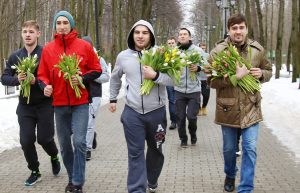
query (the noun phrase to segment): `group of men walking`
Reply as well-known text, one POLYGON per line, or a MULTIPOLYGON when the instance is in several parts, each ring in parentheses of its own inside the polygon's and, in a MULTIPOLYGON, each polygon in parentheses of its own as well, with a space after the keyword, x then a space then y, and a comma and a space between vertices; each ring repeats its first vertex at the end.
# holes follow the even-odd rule
MULTIPOLYGON (((169 129, 177 128, 181 147, 187 147, 190 139, 190 145, 196 145, 197 139, 197 115, 206 115, 207 95, 209 87, 216 89, 216 114, 215 123, 221 125, 223 140, 224 169, 225 175, 224 190, 228 192, 234 191, 237 168, 236 163, 237 137, 237 130, 241 128, 242 146, 241 180, 237 189, 239 193, 253 192, 254 186, 254 175, 256 159, 256 144, 258 135, 259 123, 262 119, 260 103, 261 97, 259 91, 253 94, 244 92, 238 87, 233 86, 227 77, 211 79, 211 75, 204 72, 203 64, 194 64, 184 67, 178 84, 174 84, 172 78, 167 74, 154 70, 149 66, 139 63, 142 56, 142 50, 155 47, 156 43, 154 30, 151 24, 143 19, 134 24, 128 34, 127 44, 128 48, 118 54, 115 65, 110 77, 110 99, 109 110, 115 113, 117 100, 122 84, 122 76, 126 74, 125 105, 121 116, 128 152, 128 167, 127 188, 129 193, 145 193, 147 189, 151 192, 156 192, 159 187, 158 179, 163 168, 164 158, 162 147, 165 140, 167 130, 166 101, 166 89, 168 92, 171 123, 169 129), (151 79, 155 84, 148 95, 140 95, 140 88, 144 79, 151 79), (200 93, 205 94, 204 105, 200 105, 200 93), (196 78, 192 79, 189 73, 196 73, 196 78), (147 150, 145 155, 145 140, 147 145, 147 150), (188 127, 189 135, 185 132, 188 127)), ((80 60, 79 66, 81 73, 71 77, 71 85, 79 85, 81 81, 91 90, 97 92, 99 88, 91 86, 96 82, 101 83, 108 81, 108 77, 101 77, 105 71, 104 62, 99 59, 92 46, 89 38, 79 39, 75 27, 75 22, 71 14, 66 11, 61 11, 55 14, 53 22, 54 40, 46 44, 43 48, 38 45, 37 40, 40 34, 37 23, 33 21, 25 22, 22 28, 22 36, 25 47, 12 54, 7 62, 7 66, 2 76, 2 84, 16 86, 26 78, 26 74, 20 73, 15 77, 16 71, 10 67, 18 63, 17 59, 37 54, 39 61, 39 65, 31 84, 32 93, 29 104, 24 103, 25 99, 21 95, 17 111, 20 128, 20 141, 29 168, 32 172, 24 184, 30 186, 40 180, 39 164, 34 144, 36 137, 38 141, 49 155, 52 165, 53 174, 58 175, 60 171, 60 163, 58 157, 58 152, 54 140, 54 113, 57 133, 63 162, 68 174, 68 181, 64 191, 82 193, 85 177, 86 160, 90 150, 87 146, 91 140, 87 140, 89 116, 93 111, 92 122, 99 105, 99 98, 102 94, 91 95, 88 89, 80 89, 81 97, 77 98, 70 84, 66 82, 56 66, 60 62, 62 54, 69 55, 75 54, 80 60)), ((269 81, 272 72, 270 63, 266 59, 263 48, 257 42, 247 38, 247 20, 242 14, 234 14, 229 18, 227 27, 229 36, 217 44, 208 56, 202 48, 193 44, 190 30, 186 28, 181 28, 178 33, 177 43, 178 49, 182 52, 197 51, 203 58, 205 64, 213 62, 216 54, 227 49, 229 45, 235 45, 241 56, 247 58, 251 58, 252 68, 248 69, 244 66, 236 66, 236 76, 237 81, 250 74, 262 82, 269 81)), ((167 41, 170 46, 176 45, 176 38, 175 42, 167 41)))

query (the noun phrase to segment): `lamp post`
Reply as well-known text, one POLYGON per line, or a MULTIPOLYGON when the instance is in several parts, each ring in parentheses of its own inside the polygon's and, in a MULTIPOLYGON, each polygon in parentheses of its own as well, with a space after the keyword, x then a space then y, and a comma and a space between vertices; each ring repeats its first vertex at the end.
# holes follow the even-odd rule
POLYGON ((210 31, 211 33, 214 29, 215 31, 216 26, 214 25, 210 26, 212 25, 205 25, 204 28, 207 32, 207 41, 206 39, 207 45, 207 51, 210 51, 211 46, 210 45, 211 42, 210 37, 210 31))
POLYGON ((227 36, 227 24, 226 26, 228 16, 230 13, 226 10, 230 9, 230 8, 235 6, 236 2, 236 0, 216 0, 216 4, 219 9, 222 9, 223 13, 222 11, 223 19, 223 34, 225 39, 227 36))

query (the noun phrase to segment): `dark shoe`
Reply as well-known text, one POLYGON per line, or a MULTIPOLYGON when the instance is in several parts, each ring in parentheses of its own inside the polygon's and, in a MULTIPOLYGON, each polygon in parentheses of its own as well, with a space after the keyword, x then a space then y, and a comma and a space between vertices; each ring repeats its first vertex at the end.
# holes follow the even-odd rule
POLYGON ((169 127, 170 130, 172 130, 176 129, 176 123, 174 122, 173 121, 169 127))
POLYGON ((228 192, 233 192, 235 188, 235 179, 234 179, 227 177, 225 179, 224 186, 224 190, 228 192))
POLYGON ((150 193, 155 193, 157 189, 158 185, 157 184, 155 185, 148 184, 148 188, 150 193))
POLYGON ((69 182, 65 189, 65 193, 69 193, 74 191, 74 185, 70 182, 69 182))
POLYGON ((38 170, 36 171, 32 171, 31 175, 29 177, 25 182, 25 186, 31 186, 35 184, 40 181, 41 181, 41 175, 39 171, 38 170))
POLYGON ((191 144, 194 145, 195 145, 197 141, 197 137, 195 136, 191 138, 191 144))
POLYGON ((179 145, 183 148, 187 148, 188 146, 186 141, 181 141, 181 145, 179 145))
POLYGON ((91 151, 87 151, 86 154, 86 161, 89 161, 91 158, 91 151))
POLYGON ((97 145, 97 140, 96 139, 97 135, 95 131, 94 133, 94 137, 92 145, 93 150, 94 149, 96 149, 97 145))
POLYGON ((53 156, 55 157, 51 157, 52 171, 53 175, 56 176, 60 173, 61 167, 58 156, 53 156))
POLYGON ((83 193, 82 186, 74 186, 74 188, 73 193, 83 193))

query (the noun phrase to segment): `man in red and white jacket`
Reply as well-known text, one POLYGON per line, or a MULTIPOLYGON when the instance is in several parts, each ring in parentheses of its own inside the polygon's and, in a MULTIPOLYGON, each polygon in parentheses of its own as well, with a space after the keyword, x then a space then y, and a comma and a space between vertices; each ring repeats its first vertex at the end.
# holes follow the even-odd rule
MULTIPOLYGON (((74 192, 78 193, 82 192, 82 188, 85 178, 86 135, 88 120, 88 111, 89 107, 88 92, 86 89, 80 87, 81 97, 77 98, 74 91, 68 81, 64 80, 63 76, 59 72, 59 68, 54 66, 59 63, 62 55, 71 55, 75 54, 80 60, 79 68, 82 73, 79 78, 87 87, 89 82, 100 76, 102 70, 101 69, 98 58, 90 44, 83 40, 78 38, 77 33, 74 28, 75 24, 73 17, 68 11, 60 11, 54 16, 53 27, 56 33, 54 35, 54 40, 48 43, 43 50, 38 72, 38 76, 40 87, 44 90, 44 96, 53 97, 53 102, 57 133, 62 156, 69 178, 69 182, 66 188, 65 192, 74 192)), ((79 80, 74 76, 72 76, 72 85, 79 85, 79 80)))

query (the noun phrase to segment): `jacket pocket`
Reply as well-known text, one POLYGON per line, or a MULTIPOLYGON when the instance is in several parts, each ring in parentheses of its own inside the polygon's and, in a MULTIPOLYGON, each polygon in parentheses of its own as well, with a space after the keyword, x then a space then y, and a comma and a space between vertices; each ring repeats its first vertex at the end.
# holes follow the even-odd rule
POLYGON ((217 101, 217 110, 220 110, 225 112, 233 110, 234 107, 237 102, 237 99, 235 98, 218 98, 217 101))
POLYGON ((237 105, 238 101, 238 99, 234 98, 217 98, 216 118, 215 121, 220 124, 225 124, 234 126, 238 126, 240 123, 240 113, 239 105, 237 105))

